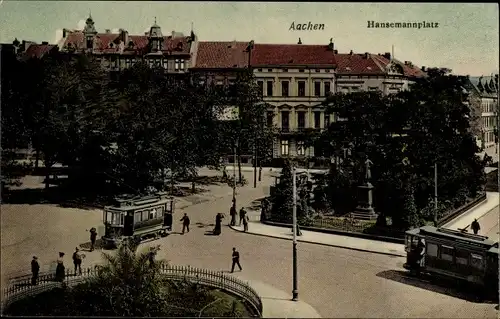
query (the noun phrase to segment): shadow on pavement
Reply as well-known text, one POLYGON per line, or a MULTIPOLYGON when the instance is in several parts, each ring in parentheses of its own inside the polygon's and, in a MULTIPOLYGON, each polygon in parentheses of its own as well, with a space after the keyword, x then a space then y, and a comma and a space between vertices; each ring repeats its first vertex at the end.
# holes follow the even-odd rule
POLYGON ((423 276, 419 277, 414 277, 405 271, 399 270, 387 270, 378 273, 376 276, 386 279, 409 285, 419 288, 431 291, 475 303, 480 303, 487 304, 496 303, 496 301, 490 300, 482 299, 473 291, 464 291, 463 287, 458 286, 455 282, 447 282, 443 280, 436 280, 438 279, 423 276))
MULTIPOLYGON (((84 243, 79 245, 79 246, 82 250, 90 252, 91 244, 90 240, 89 242, 84 243)), ((94 250, 100 250, 104 248, 103 245, 103 243, 101 239, 97 239, 94 248, 94 250)))
POLYGON ((214 235, 213 231, 207 231, 203 234, 206 236, 220 236, 215 234, 214 235))

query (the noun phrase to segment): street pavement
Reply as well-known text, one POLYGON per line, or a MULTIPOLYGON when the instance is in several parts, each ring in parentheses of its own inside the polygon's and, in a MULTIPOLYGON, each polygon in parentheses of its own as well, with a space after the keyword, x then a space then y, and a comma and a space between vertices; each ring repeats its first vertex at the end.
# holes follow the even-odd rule
MULTIPOLYGON (((404 249, 404 245, 400 244, 359 238, 325 233, 303 230, 301 229, 302 236, 297 236, 297 241, 306 243, 319 244, 323 245, 367 252, 386 255, 405 257, 406 253, 404 249)), ((259 222, 250 222, 247 233, 257 235, 258 235, 289 240, 293 239, 292 229, 288 228, 268 225, 263 224, 259 222)), ((243 226, 237 226, 230 226, 232 229, 243 232, 243 226)))
MULTIPOLYGON (((191 231, 183 235, 176 233, 164 238, 142 244, 140 250, 155 245, 162 245, 158 257, 167 259, 171 264, 184 265, 215 270, 229 271, 231 264, 231 248, 236 247, 240 252, 243 271, 233 273, 237 277, 249 282, 263 298, 265 317, 372 317, 376 318, 399 317, 453 318, 457 317, 480 318, 497 318, 495 305, 476 302, 457 292, 439 287, 428 282, 408 277, 402 266, 405 261, 403 257, 390 256, 340 248, 299 242, 298 247, 299 302, 290 301, 292 286, 292 246, 289 241, 261 236, 252 236, 223 227, 221 236, 211 236, 216 213, 222 212, 226 214, 225 224, 229 222, 228 210, 231 204, 231 195, 229 191, 225 196, 177 210, 179 218, 185 211, 191 218, 191 231)), ((2 205, 2 275, 18 270, 28 269, 32 254, 37 254, 42 262, 56 259, 58 250, 67 252, 65 263, 69 268, 71 253, 75 246, 88 242, 88 229, 101 224, 102 214, 100 210, 63 209, 52 205, 2 205)), ((263 196, 271 180, 263 176, 263 182, 255 189, 248 185, 238 191, 238 207, 249 206, 252 201, 263 196)), ((86 252, 84 267, 101 261, 100 251, 86 252)), ((177 218, 174 229, 177 233, 180 229, 181 224, 177 218)), ((246 178, 252 182, 251 175, 245 173, 246 178)))
POLYGON ((499 212, 499 201, 500 197, 498 192, 487 192, 487 201, 473 208, 459 217, 444 225, 445 228, 456 230, 467 228, 468 232, 472 232, 470 226, 474 219, 477 219, 481 228, 478 234, 486 236, 495 241, 499 241, 499 221, 500 217, 499 212))

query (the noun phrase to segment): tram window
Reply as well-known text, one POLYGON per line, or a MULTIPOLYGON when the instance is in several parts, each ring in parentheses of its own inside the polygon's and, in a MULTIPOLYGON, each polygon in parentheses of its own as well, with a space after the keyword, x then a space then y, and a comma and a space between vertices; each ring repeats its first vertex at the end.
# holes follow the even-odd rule
POLYGON ((456 259, 456 263, 459 264, 464 265, 468 265, 469 253, 468 251, 462 250, 457 250, 455 255, 456 259))
POLYGON ((142 212, 142 221, 144 221, 148 219, 148 212, 149 211, 145 210, 143 211, 142 212))
POLYGON ((482 269, 483 267, 483 259, 481 255, 471 253, 471 266, 475 267, 473 268, 482 269))
POLYGON ((453 261, 453 247, 442 245, 441 248, 441 259, 448 261, 453 261))
POLYGON ((438 255, 438 246, 436 244, 428 243, 426 249, 426 254, 429 256, 433 257, 437 257, 438 255))
POLYGON ((137 223, 141 221, 141 212, 136 212, 134 216, 134 223, 137 223))
POLYGON ((156 209, 151 209, 151 210, 149 214, 149 219, 155 219, 156 217, 156 209))

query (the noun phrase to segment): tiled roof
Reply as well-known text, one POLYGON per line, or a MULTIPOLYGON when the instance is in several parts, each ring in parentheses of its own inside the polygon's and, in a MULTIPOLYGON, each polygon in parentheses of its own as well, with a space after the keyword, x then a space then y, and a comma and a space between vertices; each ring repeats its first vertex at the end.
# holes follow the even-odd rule
POLYGON ((198 42, 198 48, 195 68, 242 68, 248 66, 248 54, 246 50, 248 42, 239 42, 235 41, 229 42, 198 42))
POLYGON ((251 61, 254 67, 262 66, 281 65, 279 66, 320 65, 328 65, 333 67, 335 64, 335 56, 332 50, 329 50, 327 45, 279 44, 255 44, 252 54, 251 61))
POLYGON ((493 89, 492 89, 490 84, 492 80, 495 81, 495 77, 493 76, 482 76, 480 77, 469 77, 470 82, 477 91, 481 97, 484 97, 497 98, 496 87, 497 85, 493 84, 493 89), (490 90, 485 90, 486 82, 488 85, 488 89, 490 90), (480 80, 481 78, 481 85, 479 85, 480 80))
MULTIPOLYGON (((337 66, 336 73, 340 75, 359 74, 377 74, 382 75, 386 74, 386 67, 391 61, 384 56, 367 53, 361 54, 352 53, 354 54, 336 54, 335 58, 337 62, 337 66)), ((401 67, 405 76, 412 77, 420 77, 426 75, 422 70, 415 66, 406 65, 396 60, 392 60, 401 67)))
POLYGON ((46 54, 52 50, 56 48, 56 45, 52 45, 42 44, 41 45, 37 44, 31 44, 27 49, 24 55, 28 58, 41 58, 46 54))
MULTIPOLYGON (((119 44, 122 39, 121 34, 109 33, 99 33, 96 35, 95 52, 102 53, 112 53, 119 52, 119 44), (109 45, 113 43, 112 47, 109 45)), ((183 37, 173 38, 170 36, 164 36, 162 52, 171 52, 171 54, 189 54, 190 50, 190 45, 188 41, 188 37, 183 37), (177 50, 179 43, 182 43, 182 49, 177 50)), ((123 54, 140 54, 147 53, 148 40, 148 36, 144 35, 128 35, 128 42, 132 41, 134 45, 133 48, 129 48, 128 43, 124 43, 124 49, 123 54)), ((69 33, 63 45, 63 47, 71 43, 73 45, 78 49, 82 49, 85 45, 84 41, 85 37, 82 31, 74 31, 69 33)))

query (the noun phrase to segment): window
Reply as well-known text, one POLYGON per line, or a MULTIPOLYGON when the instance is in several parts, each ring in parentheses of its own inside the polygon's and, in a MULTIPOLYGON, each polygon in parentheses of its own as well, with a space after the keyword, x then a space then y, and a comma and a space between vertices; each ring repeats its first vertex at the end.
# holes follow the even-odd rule
POLYGON ((273 82, 271 81, 267 81, 267 96, 273 96, 273 82))
POLYGON ((471 253, 471 266, 475 267, 473 268, 481 269, 485 266, 483 264, 483 260, 482 256, 477 254, 471 253))
POLYGON ((156 209, 151 209, 149 213, 149 219, 155 219, 157 214, 156 209))
POLYGON ((264 89, 263 87, 264 83, 265 82, 261 81, 256 82, 258 83, 259 91, 263 96, 264 93, 264 89))
POLYGON ((180 61, 180 70, 184 71, 185 69, 185 62, 182 58, 180 61))
POLYGON ((331 86, 330 82, 325 82, 324 85, 324 96, 327 96, 330 92, 331 91, 330 84, 331 86))
POLYGON ((289 112, 287 111, 282 111, 281 125, 283 130, 288 130, 289 128, 289 112))
POLYGON ((300 73, 304 73, 304 69, 300 69, 299 71, 300 73))
POLYGON ((166 71, 168 68, 168 61, 167 59, 163 59, 162 61, 163 67, 166 71))
POLYGON ((136 212, 134 215, 134 223, 137 223, 141 221, 141 212, 139 211, 140 212, 136 212))
POLYGON ((330 114, 326 114, 325 112, 324 117, 324 127, 327 128, 329 127, 330 121, 330 114))
POLYGON ((296 114, 298 114, 298 128, 300 129, 305 128, 305 112, 301 111, 300 111, 296 114))
POLYGON ((296 145, 297 150, 295 151, 297 151, 297 155, 303 156, 304 154, 305 156, 305 145, 304 141, 297 141, 297 147, 296 145))
POLYGON ((267 125, 268 127, 272 127, 273 123, 274 112, 270 111, 268 111, 267 114, 267 125))
POLYGON ((320 128, 321 118, 321 112, 317 111, 316 111, 314 113, 314 127, 316 128, 320 128))
POLYGON ((442 245, 441 248, 441 258, 442 260, 451 261, 452 263, 453 259, 454 248, 449 246, 442 245))
POLYGON ((315 96, 319 96, 321 95, 320 90, 321 92, 321 83, 319 82, 315 82, 314 85, 314 94, 315 96))
POLYGON ((298 96, 303 97, 305 96, 305 81, 299 81, 298 84, 298 96))
POLYGON ((282 81, 281 85, 282 87, 282 96, 287 97, 289 96, 289 82, 287 81, 282 81))
POLYGON ((466 265, 468 265, 469 256, 469 252, 464 250, 457 250, 455 255, 456 261, 457 264, 466 265))
POLYGON ((273 71, 273 69, 269 69, 266 71, 271 72, 273 71))
POLYGON ((378 89, 378 87, 369 87, 368 90, 371 91, 377 91, 378 89))
POLYGON ((288 72, 288 69, 284 68, 286 69, 283 69, 283 72, 288 72))
POLYGON ((432 257, 437 257, 438 255, 438 246, 436 244, 428 243, 426 247, 426 254, 432 257))
POLYGON ((262 72, 262 69, 260 68, 259 67, 258 72, 262 72))
POLYGON ((320 73, 321 72, 320 69, 316 69, 315 72, 320 73))
POLYGON ((287 140, 282 140, 281 143, 281 155, 288 155, 289 153, 289 141, 287 140))
POLYGON ((176 59, 175 62, 175 68, 174 66, 175 71, 178 71, 180 66, 180 60, 176 59))
POLYGON ((149 211, 145 210, 143 211, 142 212, 142 221, 144 221, 148 220, 148 212, 149 211))

